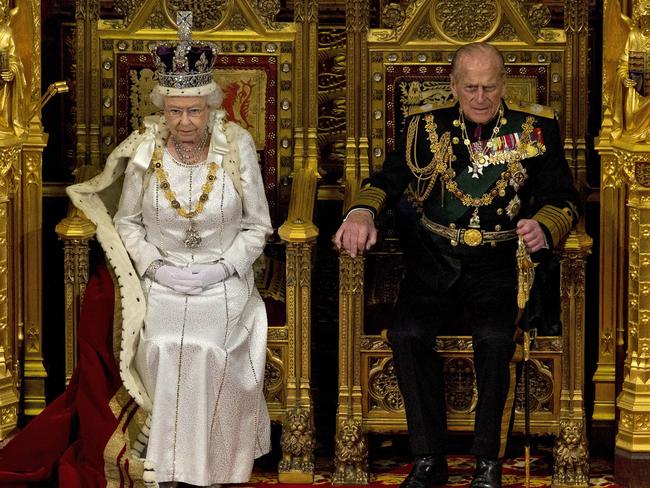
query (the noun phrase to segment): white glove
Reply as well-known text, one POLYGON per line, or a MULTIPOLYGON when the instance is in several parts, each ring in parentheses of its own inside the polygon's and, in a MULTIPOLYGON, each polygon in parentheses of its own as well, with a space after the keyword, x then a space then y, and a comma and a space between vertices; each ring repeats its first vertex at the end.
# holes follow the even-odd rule
POLYGON ((203 289, 209 286, 225 280, 232 275, 231 267, 221 260, 220 262, 208 264, 196 264, 190 265, 188 269, 191 271, 194 278, 199 280, 203 289))
POLYGON ((170 265, 163 265, 156 270, 154 278, 157 283, 172 289, 179 293, 192 295, 200 293, 202 290, 202 283, 200 279, 187 268, 180 268, 170 265))

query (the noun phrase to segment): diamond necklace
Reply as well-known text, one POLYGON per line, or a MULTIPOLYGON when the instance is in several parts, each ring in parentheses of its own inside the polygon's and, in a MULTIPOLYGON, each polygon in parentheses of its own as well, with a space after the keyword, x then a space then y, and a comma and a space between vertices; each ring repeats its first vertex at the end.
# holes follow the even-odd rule
POLYGON ((181 162, 186 165, 190 165, 195 164, 200 161, 202 153, 208 142, 209 138, 209 134, 206 130, 200 141, 196 144, 192 145, 188 148, 178 141, 174 135, 171 136, 171 141, 178 156, 181 162))

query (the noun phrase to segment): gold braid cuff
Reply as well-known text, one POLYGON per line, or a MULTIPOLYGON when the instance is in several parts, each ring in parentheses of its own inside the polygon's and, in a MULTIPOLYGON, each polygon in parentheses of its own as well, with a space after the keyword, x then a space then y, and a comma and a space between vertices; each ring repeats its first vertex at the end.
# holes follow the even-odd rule
POLYGON ((382 190, 376 187, 368 186, 369 187, 362 188, 353 203, 353 207, 357 207, 360 206, 372 208, 377 216, 381 212, 385 204, 386 198, 386 193, 382 190))
POLYGON ((555 247, 565 235, 569 233, 573 223, 574 213, 570 207, 559 208, 551 205, 546 205, 540 209, 532 218, 547 228, 551 235, 553 247, 555 247))

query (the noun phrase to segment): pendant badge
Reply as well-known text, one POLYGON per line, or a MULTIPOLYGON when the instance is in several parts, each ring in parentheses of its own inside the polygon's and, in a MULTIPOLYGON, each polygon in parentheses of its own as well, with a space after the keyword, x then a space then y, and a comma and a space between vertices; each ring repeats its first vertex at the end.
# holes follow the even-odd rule
POLYGON ((202 239, 198 230, 195 228, 193 223, 190 223, 190 226, 186 229, 184 243, 187 248, 192 249, 198 248, 201 245, 202 239))
POLYGON ((478 208, 476 207, 473 212, 473 214, 469 221, 469 228, 478 229, 480 229, 480 219, 478 213, 478 208))

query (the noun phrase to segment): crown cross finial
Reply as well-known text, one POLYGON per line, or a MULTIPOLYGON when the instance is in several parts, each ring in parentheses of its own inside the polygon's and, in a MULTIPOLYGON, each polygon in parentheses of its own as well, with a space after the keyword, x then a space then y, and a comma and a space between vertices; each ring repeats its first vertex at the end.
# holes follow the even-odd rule
POLYGON ((193 21, 192 11, 177 11, 177 24, 179 40, 182 42, 192 42, 192 34, 191 32, 193 21))

